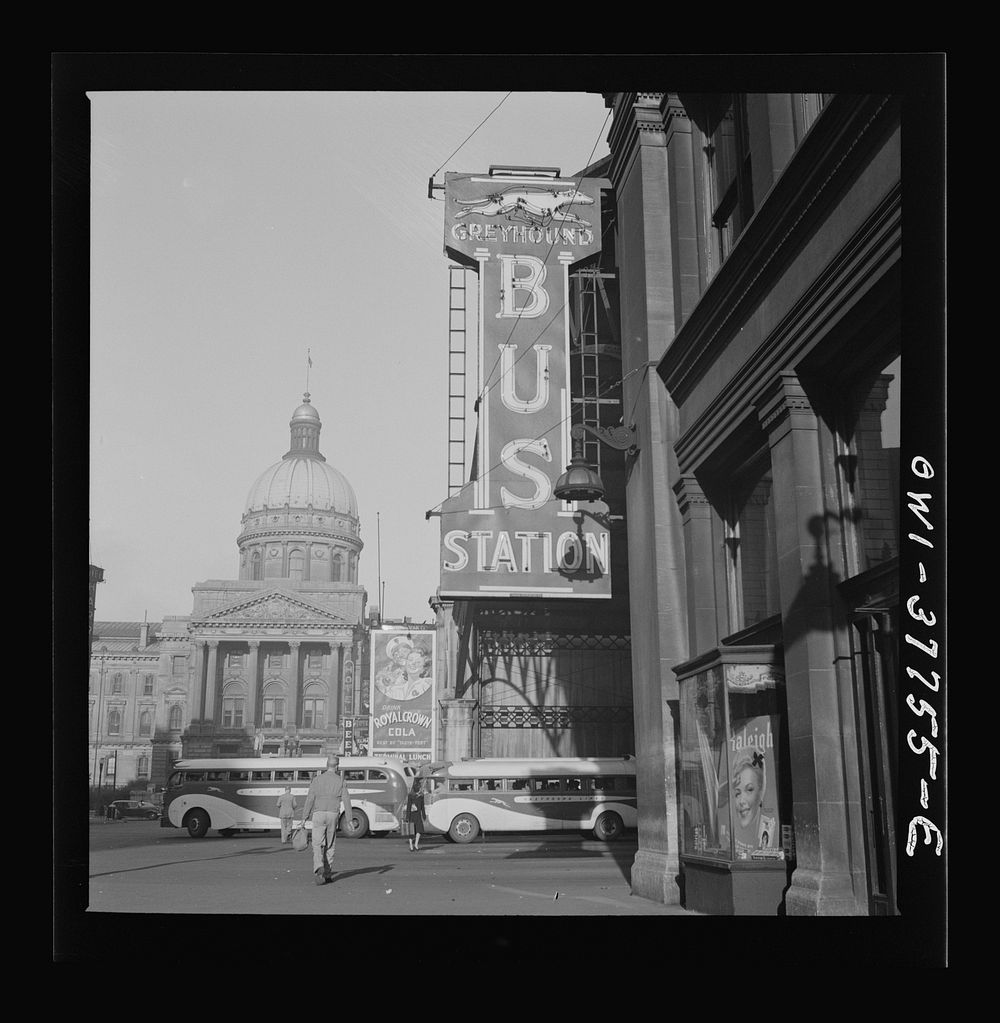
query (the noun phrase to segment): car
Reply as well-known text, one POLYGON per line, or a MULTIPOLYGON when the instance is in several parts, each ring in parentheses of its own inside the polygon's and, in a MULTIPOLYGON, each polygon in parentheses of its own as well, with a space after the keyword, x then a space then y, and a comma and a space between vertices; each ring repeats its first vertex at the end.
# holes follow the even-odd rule
POLYGON ((146 801, 130 800, 117 800, 110 804, 116 818, 121 820, 136 819, 142 819, 155 820, 160 818, 162 811, 154 804, 146 801))

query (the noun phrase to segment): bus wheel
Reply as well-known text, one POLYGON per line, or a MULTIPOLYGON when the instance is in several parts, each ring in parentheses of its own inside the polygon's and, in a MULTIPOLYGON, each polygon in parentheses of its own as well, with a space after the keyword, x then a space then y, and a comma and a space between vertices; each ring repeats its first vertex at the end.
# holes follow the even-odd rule
POLYGON ((210 819, 207 813, 202 810, 193 810, 184 818, 184 823, 191 837, 198 838, 204 837, 208 832, 210 825, 210 819))
POLYGON ((369 831, 369 822, 365 812, 358 810, 352 810, 350 818, 344 821, 344 830, 346 837, 357 839, 365 837, 369 831))
POLYGON ((471 813, 461 813, 453 820, 449 830, 449 835, 454 842, 462 844, 471 842, 480 834, 480 826, 478 821, 471 813))
POLYGON ((616 813, 608 811, 601 814, 596 820, 594 830, 594 837, 601 841, 611 841, 620 837, 624 831, 624 826, 621 817, 616 813))

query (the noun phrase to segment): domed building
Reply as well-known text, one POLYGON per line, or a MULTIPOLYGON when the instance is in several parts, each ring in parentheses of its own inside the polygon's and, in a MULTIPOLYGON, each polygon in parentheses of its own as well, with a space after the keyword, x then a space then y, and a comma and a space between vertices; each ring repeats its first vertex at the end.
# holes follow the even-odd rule
POLYGON ((193 586, 194 605, 188 628, 190 639, 186 725, 183 734, 183 756, 227 756, 262 754, 319 754, 340 749, 342 697, 346 679, 352 680, 362 641, 366 594, 358 582, 358 559, 363 548, 357 501, 352 485, 320 452, 321 419, 307 392, 290 420, 290 446, 284 455, 261 473, 249 490, 238 538, 239 576, 238 580, 207 580, 193 586))

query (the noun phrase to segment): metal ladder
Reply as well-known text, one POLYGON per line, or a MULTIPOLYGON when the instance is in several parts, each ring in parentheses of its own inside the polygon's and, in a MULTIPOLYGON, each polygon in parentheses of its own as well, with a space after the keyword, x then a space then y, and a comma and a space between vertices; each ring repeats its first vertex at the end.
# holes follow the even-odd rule
POLYGON ((468 317, 466 276, 467 269, 452 264, 449 268, 449 296, 448 445, 448 497, 458 492, 467 482, 465 453, 466 433, 467 377, 467 341, 468 317))

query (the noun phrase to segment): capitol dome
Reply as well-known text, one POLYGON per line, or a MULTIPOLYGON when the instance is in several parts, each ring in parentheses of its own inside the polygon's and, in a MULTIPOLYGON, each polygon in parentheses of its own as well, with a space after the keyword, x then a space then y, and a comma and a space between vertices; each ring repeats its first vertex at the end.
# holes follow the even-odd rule
POLYGON ((246 504, 246 512, 288 506, 340 513, 356 518, 358 514, 357 501, 353 488, 344 475, 324 461, 303 457, 286 457, 265 470, 251 488, 246 504))
POLYGON ((248 493, 238 545, 241 553, 240 577, 249 579, 284 578, 328 582, 357 582, 357 559, 362 547, 356 495, 348 479, 319 452, 320 418, 307 392, 290 420, 291 440, 288 452, 259 476, 248 493))

